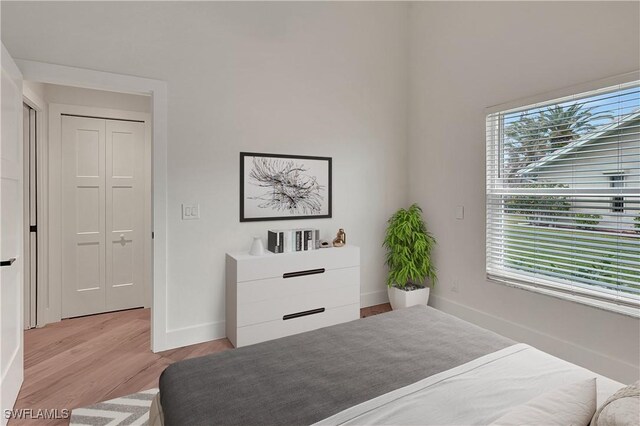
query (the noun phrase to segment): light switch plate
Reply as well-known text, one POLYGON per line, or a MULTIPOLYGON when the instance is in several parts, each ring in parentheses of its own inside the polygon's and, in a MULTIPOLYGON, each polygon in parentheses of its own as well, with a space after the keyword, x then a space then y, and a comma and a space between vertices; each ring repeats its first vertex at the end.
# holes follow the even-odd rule
POLYGON ((456 206, 456 219, 461 220, 465 219, 464 218, 464 206, 456 206))
POLYGON ((192 220, 199 219, 199 204, 182 204, 182 220, 192 220))

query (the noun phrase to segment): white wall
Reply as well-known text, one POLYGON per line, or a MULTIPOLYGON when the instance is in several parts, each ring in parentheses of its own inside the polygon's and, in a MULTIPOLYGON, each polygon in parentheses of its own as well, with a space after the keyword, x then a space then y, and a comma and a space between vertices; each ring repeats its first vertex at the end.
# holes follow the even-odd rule
POLYGON ((485 275, 485 108, 491 106, 638 69, 640 46, 639 3, 581 2, 430 3, 411 4, 410 94, 409 199, 422 204, 429 227, 437 236, 439 243, 436 253, 440 282, 435 290, 434 305, 520 341, 527 342, 551 353, 628 383, 637 379, 640 354, 640 321, 631 318, 487 281, 485 275), (466 217, 462 221, 454 219, 456 205, 464 205, 466 217))
POLYGON ((44 97, 48 103, 53 103, 113 109, 150 113, 150 105, 150 98, 146 96, 97 90, 75 87, 65 86, 50 84, 43 84, 44 88, 44 97))
POLYGON ((168 193, 168 307, 167 326, 173 342, 189 343, 224 336, 224 252, 248 249, 253 234, 265 234, 267 228, 312 226, 322 229, 326 238, 332 237, 339 227, 345 228, 350 243, 362 247, 362 301, 365 306, 386 301, 382 240, 387 216, 406 203, 407 83, 407 5, 384 3, 241 3, 169 2, 2 3, 2 40, 14 57, 166 80, 168 85, 168 193), (333 157, 333 219, 239 224, 239 151, 269 152, 333 157), (200 203, 200 220, 182 222, 180 218, 180 203, 200 203))

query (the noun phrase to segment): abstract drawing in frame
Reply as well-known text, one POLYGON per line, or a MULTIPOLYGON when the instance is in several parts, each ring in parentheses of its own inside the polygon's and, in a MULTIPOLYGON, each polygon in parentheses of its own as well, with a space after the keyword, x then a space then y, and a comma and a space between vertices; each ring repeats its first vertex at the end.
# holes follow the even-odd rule
POLYGON ((328 157, 318 157, 240 152, 240 222, 256 221, 323 218, 330 218, 332 214, 332 159, 328 157))

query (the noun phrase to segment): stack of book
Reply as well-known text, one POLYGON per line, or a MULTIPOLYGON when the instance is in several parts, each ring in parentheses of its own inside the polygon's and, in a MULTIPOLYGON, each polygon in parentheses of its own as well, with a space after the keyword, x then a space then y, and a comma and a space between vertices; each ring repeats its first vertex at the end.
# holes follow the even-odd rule
POLYGON ((287 253, 292 252, 314 250, 320 248, 320 231, 317 229, 306 229, 272 230, 268 230, 267 249, 274 253, 287 253))

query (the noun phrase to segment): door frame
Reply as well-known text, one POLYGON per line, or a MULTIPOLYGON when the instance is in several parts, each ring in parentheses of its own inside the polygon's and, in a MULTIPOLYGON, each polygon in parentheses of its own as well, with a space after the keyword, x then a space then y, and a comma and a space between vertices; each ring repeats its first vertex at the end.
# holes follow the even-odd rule
MULTIPOLYGON (((147 95, 151 95, 151 148, 152 160, 151 165, 152 229, 154 234, 151 255, 152 268, 149 272, 152 280, 151 315, 151 351, 157 352, 169 349, 167 334, 167 176, 167 122, 168 110, 166 81, 145 78, 25 60, 16 60, 16 63, 22 72, 24 79, 36 82, 70 86, 116 92, 147 95)), ((61 264, 57 264, 49 259, 48 279, 61 279, 61 264)), ((51 256, 51 235, 60 231, 59 227, 49 227, 49 247, 51 256)), ((50 182, 45 182, 46 187, 50 188, 50 182)))
MULTIPOLYGON (((37 284, 37 265, 33 275, 32 272, 32 250, 30 224, 31 226, 31 194, 32 196, 31 186, 34 180, 37 186, 37 170, 33 180, 31 164, 33 159, 37 159, 37 153, 34 148, 33 156, 31 150, 32 141, 37 145, 37 134, 38 129, 37 122, 40 119, 39 114, 27 101, 24 94, 24 83, 23 86, 23 108, 27 108, 27 112, 28 116, 24 116, 24 109, 23 113, 23 215, 23 305, 24 329, 29 329, 36 326, 36 297, 37 289, 33 286, 34 280, 37 284), (34 130, 33 141, 31 140, 31 131, 34 130), (33 123, 31 118, 33 115, 33 123)), ((37 249, 37 233, 35 247, 37 249)), ((34 257, 37 262, 37 252, 34 257)))
POLYGON ((152 218, 151 197, 146 196, 151 193, 151 155, 152 151, 151 124, 151 117, 150 113, 75 105, 50 103, 48 108, 49 112, 49 174, 48 178, 49 206, 48 213, 49 223, 58 225, 50 229, 49 238, 49 260, 51 264, 60 265, 59 274, 57 269, 49 276, 48 289, 49 298, 47 322, 56 322, 62 320, 62 252, 63 238, 61 232, 63 228, 62 205, 62 144, 61 135, 62 115, 83 116, 89 118, 119 120, 127 120, 143 122, 145 127, 144 152, 145 165, 144 176, 144 191, 145 195, 144 206, 143 234, 144 248, 144 274, 143 278, 144 298, 144 308, 151 308, 152 248, 152 218))
MULTIPOLYGON (((38 287, 36 291, 37 295, 36 306, 36 322, 29 325, 33 327, 40 327, 46 324, 45 318, 47 318, 46 309, 48 309, 44 291, 39 291, 46 281, 48 266, 47 256, 48 252, 48 238, 47 232, 48 228, 47 213, 45 209, 47 203, 48 191, 40 189, 46 188, 48 163, 47 125, 48 119, 46 102, 27 85, 23 83, 23 102, 35 111, 36 115, 36 158, 37 168, 36 185, 38 189, 36 203, 36 215, 38 220, 37 227, 37 253, 36 280, 38 287)), ((24 215, 25 225, 30 220, 29 212, 25 210, 24 215)), ((25 268, 30 259, 30 254, 25 249, 25 268)), ((31 301, 25 297, 24 304, 26 310, 27 303, 31 307, 31 301)), ((25 195, 29 194, 28 190, 25 186, 25 195)), ((25 287, 29 284, 25 282, 25 287)))

